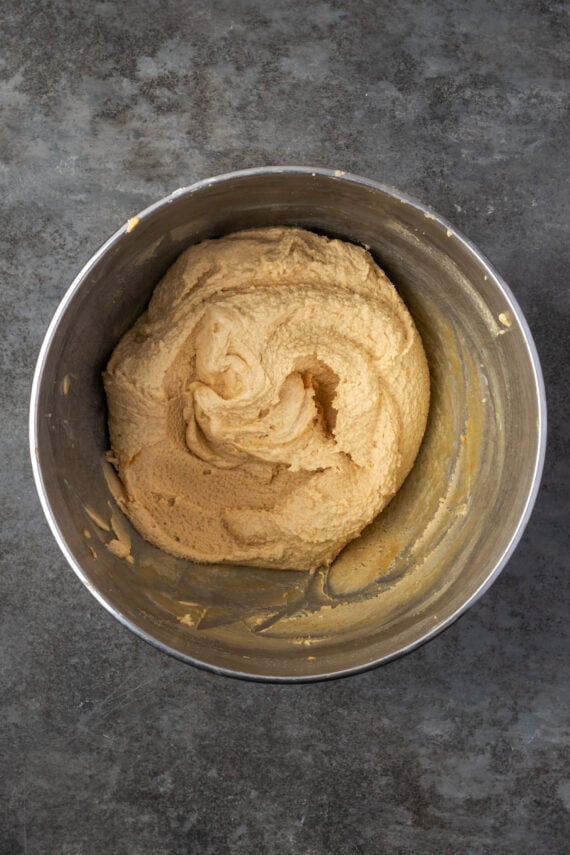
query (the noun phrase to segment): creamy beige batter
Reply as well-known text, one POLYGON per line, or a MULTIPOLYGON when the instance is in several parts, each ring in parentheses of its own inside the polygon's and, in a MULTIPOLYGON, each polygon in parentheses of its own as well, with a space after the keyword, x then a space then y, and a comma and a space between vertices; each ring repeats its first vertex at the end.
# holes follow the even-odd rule
POLYGON ((133 524, 147 540, 174 555, 199 561, 239 563, 264 567, 310 569, 327 564, 382 510, 399 488, 414 462, 425 428, 429 399, 429 373, 420 337, 407 310, 390 281, 363 248, 294 228, 270 228, 237 233, 191 247, 178 259, 155 290, 148 309, 117 345, 103 378, 108 399, 111 455, 123 487, 116 498, 133 524))

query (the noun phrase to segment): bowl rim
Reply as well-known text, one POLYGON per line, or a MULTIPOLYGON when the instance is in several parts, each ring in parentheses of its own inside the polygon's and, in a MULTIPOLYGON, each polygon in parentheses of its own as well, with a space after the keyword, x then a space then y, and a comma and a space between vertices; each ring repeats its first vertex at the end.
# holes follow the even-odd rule
POLYGON ((453 623, 475 603, 496 580, 513 554, 528 523, 537 498, 544 466, 547 431, 547 407, 544 381, 537 349, 526 319, 511 289, 483 253, 447 219, 413 197, 390 185, 349 172, 319 167, 284 165, 247 168, 224 173, 183 186, 145 208, 124 224, 108 238, 82 267, 61 299, 45 333, 37 360, 31 388, 29 422, 30 454, 35 485, 42 508, 54 538, 69 565, 96 600, 121 623, 149 644, 182 661, 207 671, 231 677, 266 683, 307 683, 327 680, 361 673, 405 655, 433 638, 453 623), (398 650, 364 663, 339 670, 307 675, 266 675, 222 667, 184 653, 159 640, 124 615, 91 581, 71 551, 59 527, 49 500, 43 477, 38 445, 39 400, 47 357, 68 305, 94 266, 131 228, 132 218, 138 223, 182 196, 189 196, 224 182, 274 175, 302 175, 336 180, 365 186, 413 207, 445 229, 453 231, 454 236, 477 260, 493 283, 502 293, 521 329, 533 371, 538 409, 537 429, 538 439, 531 484, 525 504, 507 545, 492 571, 476 590, 450 615, 413 641, 398 650))

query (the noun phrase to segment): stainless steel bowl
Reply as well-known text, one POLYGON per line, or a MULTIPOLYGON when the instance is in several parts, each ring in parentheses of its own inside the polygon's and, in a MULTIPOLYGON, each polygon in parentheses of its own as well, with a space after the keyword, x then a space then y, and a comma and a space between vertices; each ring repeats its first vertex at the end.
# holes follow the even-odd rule
POLYGON ((303 681, 353 673, 396 657, 434 636, 464 612, 495 580, 512 553, 529 518, 539 484, 545 448, 546 405, 539 360, 526 322, 510 290, 478 250, 448 222, 402 193, 363 178, 330 170, 281 167, 242 171, 199 182, 151 206, 115 233, 83 268, 64 297, 46 334, 33 382, 30 427, 32 460, 38 492, 51 529, 68 562, 93 595, 120 621, 155 646, 186 661, 221 673, 264 680, 303 681), (427 432, 417 463, 396 498, 359 539, 343 551, 330 570, 313 574, 194 564, 172 558, 144 542, 115 508, 104 461, 108 440, 101 373, 116 342, 142 312, 156 283, 183 249, 200 240, 244 228, 285 224, 300 226, 367 245, 398 288, 416 320, 426 347, 431 370, 432 402, 427 432), (110 550, 114 540, 130 540, 132 559, 126 560, 110 550))

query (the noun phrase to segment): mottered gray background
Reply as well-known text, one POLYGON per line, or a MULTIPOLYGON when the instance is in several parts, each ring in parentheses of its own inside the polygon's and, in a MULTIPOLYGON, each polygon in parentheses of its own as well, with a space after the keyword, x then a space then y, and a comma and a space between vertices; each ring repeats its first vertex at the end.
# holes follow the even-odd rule
POLYGON ((162 0, 107 2, 76 0, 3 0, 0 42, 0 313, 2 486, 0 572, 0 852, 77 854, 266 853, 564 853, 570 836, 568 595, 570 439, 568 426, 569 300, 568 169, 568 8, 563 2, 477 0, 324 2, 255 0, 162 0), (210 675, 168 658, 130 633, 100 607, 69 569, 50 534, 35 493, 28 456, 27 411, 34 364, 49 320, 72 279, 96 248, 129 217, 179 186, 232 169, 282 163, 333 167, 369 176, 411 193, 447 217, 486 253, 511 286, 530 323, 543 362, 549 405, 549 443, 544 479, 534 515, 513 558, 491 590, 455 625, 416 652, 377 670, 335 682, 298 686, 258 685, 210 675))

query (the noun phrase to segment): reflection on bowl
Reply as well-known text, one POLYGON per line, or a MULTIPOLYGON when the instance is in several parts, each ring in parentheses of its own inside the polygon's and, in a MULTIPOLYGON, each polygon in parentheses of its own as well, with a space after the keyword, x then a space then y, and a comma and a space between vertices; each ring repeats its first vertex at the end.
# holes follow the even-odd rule
POLYGON ((212 179, 180 190, 133 218, 102 247, 80 273, 57 310, 42 347, 33 386, 31 413, 32 456, 38 490, 50 525, 69 563, 89 589, 116 617, 148 641, 185 660, 221 672, 261 679, 300 681, 351 673, 392 658, 430 638, 462 613, 495 579, 518 542, 531 510, 541 474, 545 441, 545 401, 539 362, 527 325, 510 291, 477 250, 442 219, 403 194, 368 180, 337 172, 290 167, 248 170, 212 179), (414 469, 389 507, 328 568, 309 573, 195 564, 170 556, 144 542, 113 503, 113 470, 103 462, 108 443, 101 373, 115 344, 143 310, 157 282, 181 251, 194 242, 242 229, 269 225, 295 225, 366 245, 400 291, 422 335, 431 371, 431 406, 426 434, 414 469))

